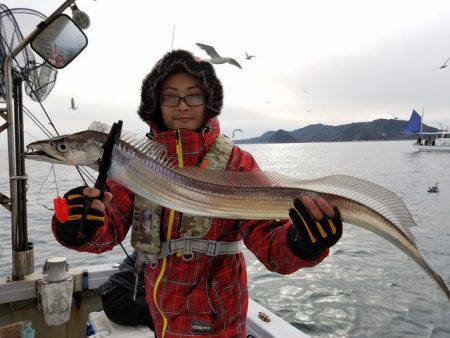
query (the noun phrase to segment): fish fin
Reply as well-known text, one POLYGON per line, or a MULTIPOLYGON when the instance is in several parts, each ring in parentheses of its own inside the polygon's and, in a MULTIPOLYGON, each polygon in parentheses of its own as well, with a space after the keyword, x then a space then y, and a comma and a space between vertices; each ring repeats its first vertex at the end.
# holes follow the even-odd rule
POLYGON ((257 170, 250 172, 226 171, 222 171, 207 169, 201 169, 197 167, 185 167, 176 170, 181 174, 190 178, 212 184, 234 188, 259 188, 276 187, 280 188, 285 187, 293 187, 300 181, 288 176, 272 172, 257 170))
MULTIPOLYGON (((91 130, 109 134, 110 130, 111 130, 111 126, 102 122, 97 121, 93 121, 88 128, 88 130, 91 130)), ((136 133, 135 133, 125 130, 122 129, 120 137, 121 140, 128 143, 131 143, 137 140, 142 138, 142 136, 140 136, 136 133)))
POLYGON ((229 188, 247 188, 252 189, 277 188, 298 190, 342 197, 371 208, 400 228, 411 241, 416 246, 414 237, 408 228, 416 225, 409 211, 403 201, 393 192, 381 186, 366 180, 346 175, 335 175, 309 180, 300 180, 276 173, 263 171, 246 172, 203 170, 193 167, 186 167, 175 170, 178 172, 193 179, 229 188))
POLYGON ((117 144, 118 147, 129 154, 131 158, 135 158, 139 161, 144 163, 149 166, 152 166, 152 164, 156 163, 170 170, 177 168, 176 161, 177 157, 172 155, 173 156, 167 156, 167 148, 163 145, 157 142, 150 139, 142 139, 135 141, 132 145, 125 142, 121 142, 117 144))
POLYGON ((400 228, 403 232, 410 240, 413 245, 416 246, 414 237, 409 228, 417 225, 408 209, 400 197, 393 192, 379 185, 366 180, 346 175, 334 175, 306 181, 298 181, 298 187, 306 190, 333 195, 346 198, 366 206, 374 210, 386 218, 400 228))
MULTIPOLYGON (((132 152, 132 155, 137 157, 147 162, 152 161, 162 165, 170 169, 177 168, 173 163, 176 158, 175 156, 167 156, 167 150, 166 146, 151 139, 123 129, 120 136, 120 140, 124 142, 127 146, 121 145, 125 151, 132 152)), ((111 128, 109 125, 98 121, 93 121, 87 130, 91 130, 105 133, 109 133, 111 128)))
POLYGON ((88 130, 90 130, 97 131, 105 133, 109 133, 111 126, 101 122, 97 121, 94 121, 89 125, 88 130))
POLYGON ((132 141, 129 144, 135 148, 139 153, 145 157, 149 157, 154 160, 158 160, 158 162, 163 159, 167 159, 167 150, 166 146, 151 139, 147 137, 143 137, 132 141))

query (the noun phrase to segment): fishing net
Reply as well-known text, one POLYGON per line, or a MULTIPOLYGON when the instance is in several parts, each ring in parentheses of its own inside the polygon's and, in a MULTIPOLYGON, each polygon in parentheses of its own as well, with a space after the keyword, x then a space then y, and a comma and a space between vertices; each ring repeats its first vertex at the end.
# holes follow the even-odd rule
MULTIPOLYGON (((23 8, 10 9, 3 4, 0 4, 0 102, 5 102, 4 63, 6 56, 23 41, 23 38, 33 31, 40 22, 47 18, 43 14, 34 10, 23 8)), ((52 67, 44 60, 40 56, 33 52, 28 44, 15 58, 13 65, 13 76, 19 77, 24 80, 26 93, 33 101, 44 101, 55 85, 57 74, 57 70, 52 67)))

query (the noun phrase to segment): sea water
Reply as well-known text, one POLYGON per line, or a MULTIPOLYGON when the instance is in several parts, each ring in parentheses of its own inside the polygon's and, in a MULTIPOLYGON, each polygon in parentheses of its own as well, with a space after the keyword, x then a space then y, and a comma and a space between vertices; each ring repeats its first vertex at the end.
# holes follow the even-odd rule
MULTIPOLYGON (((450 303, 434 281, 406 255, 390 243, 374 234, 345 223, 343 237, 323 262, 313 268, 303 269, 285 277, 267 270, 250 252, 246 251, 249 291, 252 298, 311 336, 332 337, 450 337, 450 303)), ((346 174, 366 179, 392 190, 401 197, 411 212, 418 226, 411 229, 421 250, 445 281, 450 285, 450 153, 423 153, 413 149, 411 141, 386 141, 380 142, 318 143, 300 144, 266 144, 244 145, 240 146, 254 155, 261 168, 304 179, 316 178, 332 174, 346 174), (427 187, 439 182, 440 192, 436 194, 427 193, 427 187)), ((66 249, 55 241, 49 225, 52 212, 43 206, 51 207, 52 199, 57 196, 53 173, 49 175, 46 183, 42 185, 50 170, 50 164, 27 161, 28 187, 28 218, 29 240, 35 243, 36 270, 40 268, 48 256, 65 255, 72 266, 113 263, 125 258, 122 249, 118 246, 111 251, 100 255, 81 253, 66 249)), ((10 274, 10 219, 8 210, 1 208, 0 213, 0 276, 10 274)), ((83 184, 74 168, 66 166, 55 166, 60 196, 69 189, 83 184)), ((7 153, 4 149, 0 154, 0 191, 9 196, 7 153)), ((128 238, 124 242, 126 249, 131 251, 128 238)))

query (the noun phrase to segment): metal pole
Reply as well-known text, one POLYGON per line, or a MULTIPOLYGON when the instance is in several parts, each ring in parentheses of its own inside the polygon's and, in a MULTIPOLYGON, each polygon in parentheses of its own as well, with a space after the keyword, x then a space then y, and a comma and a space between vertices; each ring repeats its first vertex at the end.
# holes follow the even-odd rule
POLYGON ((173 50, 173 46, 175 31, 175 24, 173 27, 173 31, 171 45, 171 50, 173 50))
MULTIPOLYGON (((12 68, 11 70, 12 57, 6 57, 5 60, 4 70, 5 78, 5 91, 7 111, 7 123, 8 155, 9 165, 10 187, 11 215, 11 230, 12 256, 16 252, 20 251, 20 247, 18 244, 18 229, 19 227, 17 213, 18 215, 18 198, 17 189, 18 191, 17 181, 15 178, 17 175, 16 146, 15 127, 16 124, 12 96, 12 68)), ((21 269, 17 265, 16 261, 13 256, 12 261, 12 271, 13 279, 21 277, 16 275, 16 271, 21 269)))
POLYGON ((424 116, 424 108, 422 108, 422 112, 421 121, 420 133, 422 133, 423 120, 424 116))
POLYGON ((34 255, 32 247, 28 243, 26 223, 22 223, 26 217, 26 211, 23 207, 27 200, 19 201, 20 195, 19 189, 22 192, 26 187, 17 181, 24 179, 21 174, 25 172, 24 163, 20 161, 20 153, 17 147, 23 140, 23 135, 20 135, 21 126, 16 124, 21 124, 21 119, 14 113, 13 104, 13 87, 12 64, 15 57, 21 50, 26 47, 42 29, 45 24, 51 21, 71 5, 76 0, 66 0, 63 4, 56 9, 46 20, 43 24, 39 24, 36 29, 19 43, 4 60, 4 74, 6 106, 7 116, 9 172, 10 178, 11 221, 12 247, 12 275, 13 279, 21 279, 24 275, 31 274, 34 270, 34 255), (20 210, 25 211, 24 217, 19 217, 20 210))
POLYGON ((23 122, 23 111, 22 80, 18 77, 13 80, 14 113, 15 127, 14 125, 15 141, 16 172, 17 174, 15 179, 17 186, 17 223, 22 225, 18 229, 15 237, 16 243, 14 243, 13 250, 18 251, 24 251, 28 250, 27 218, 26 217, 26 182, 27 178, 26 176, 24 159, 22 155, 24 151, 23 122))

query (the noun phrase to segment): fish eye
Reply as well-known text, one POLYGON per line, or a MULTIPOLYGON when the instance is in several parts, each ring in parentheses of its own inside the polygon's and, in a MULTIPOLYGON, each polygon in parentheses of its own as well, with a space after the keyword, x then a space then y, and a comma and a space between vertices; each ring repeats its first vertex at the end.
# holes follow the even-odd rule
POLYGON ((56 148, 59 152, 64 153, 68 151, 69 150, 68 146, 64 143, 60 143, 56 145, 56 148))

